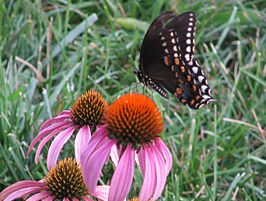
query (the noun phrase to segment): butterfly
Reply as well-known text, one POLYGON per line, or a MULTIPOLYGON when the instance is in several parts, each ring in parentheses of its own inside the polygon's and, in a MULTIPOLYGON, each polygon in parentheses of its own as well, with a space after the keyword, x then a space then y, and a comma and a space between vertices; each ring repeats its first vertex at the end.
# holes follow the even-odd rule
POLYGON ((145 85, 150 87, 157 91, 162 96, 168 100, 168 91, 178 98, 180 102, 188 106, 193 109, 199 109, 210 102, 214 102, 215 100, 211 95, 211 91, 204 73, 200 66, 194 57, 195 46, 196 17, 194 12, 189 11, 177 16, 174 12, 164 12, 153 21, 145 35, 141 48, 140 55, 140 67, 135 72, 139 81, 145 85))

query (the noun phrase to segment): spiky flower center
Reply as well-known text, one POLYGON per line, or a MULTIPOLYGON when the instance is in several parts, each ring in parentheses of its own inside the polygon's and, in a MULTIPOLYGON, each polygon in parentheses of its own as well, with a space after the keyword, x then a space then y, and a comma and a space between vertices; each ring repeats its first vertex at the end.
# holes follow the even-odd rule
POLYGON ((138 201, 140 200, 136 197, 129 199, 129 201, 138 201))
POLYGON ((163 130, 163 120, 160 111, 156 105, 151 99, 144 95, 140 94, 128 94, 123 96, 118 99, 111 105, 107 108, 104 120, 107 125, 107 129, 109 134, 109 138, 116 139, 119 145, 124 145, 131 144, 132 148, 139 149, 143 143, 148 143, 154 140, 163 130))
MULTIPOLYGON (((127 201, 139 201, 139 198, 135 197, 132 198, 127 201)), ((152 199, 151 199, 148 201, 152 201, 152 199)))
POLYGON ((87 125, 91 127, 94 127, 98 125, 101 121, 108 105, 108 104, 104 99, 101 94, 94 90, 89 90, 79 98, 77 100, 72 107, 71 112, 72 120, 78 125, 82 126, 87 125))
POLYGON ((50 170, 45 177, 46 185, 48 191, 58 199, 63 200, 64 198, 73 199, 71 198, 76 198, 78 199, 88 194, 88 191, 85 184, 83 180, 81 169, 80 167, 75 160, 74 160, 70 158, 59 161, 57 165, 50 170))

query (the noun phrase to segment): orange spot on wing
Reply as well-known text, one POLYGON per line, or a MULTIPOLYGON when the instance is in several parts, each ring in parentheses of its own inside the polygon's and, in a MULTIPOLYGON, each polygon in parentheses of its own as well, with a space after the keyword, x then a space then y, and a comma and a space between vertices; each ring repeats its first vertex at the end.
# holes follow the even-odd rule
POLYGON ((186 103, 187 101, 185 99, 181 99, 181 101, 182 103, 186 103))
POLYGON ((180 95, 183 93, 183 89, 178 87, 176 90, 176 92, 179 96, 180 95))
POLYGON ((186 70, 184 66, 181 66, 180 69, 183 74, 186 70))
POLYGON ((192 85, 192 87, 193 91, 197 91, 197 89, 196 85, 192 85))
POLYGON ((196 100, 199 100, 200 98, 200 96, 198 94, 196 97, 196 100))
POLYGON ((185 83, 184 82, 182 79, 178 79, 178 82, 181 84, 185 83))
POLYGON ((178 58, 175 58, 174 61, 176 65, 179 65, 180 62, 178 58))
POLYGON ((168 67, 170 64, 170 60, 168 56, 165 56, 164 58, 164 62, 168 67))

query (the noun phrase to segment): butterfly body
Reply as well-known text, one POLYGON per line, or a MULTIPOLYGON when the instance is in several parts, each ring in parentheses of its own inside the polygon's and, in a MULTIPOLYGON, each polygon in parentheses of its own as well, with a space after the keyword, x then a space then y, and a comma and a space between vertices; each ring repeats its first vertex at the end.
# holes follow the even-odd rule
POLYGON ((193 57, 193 53, 195 50, 195 26, 196 20, 194 12, 187 12, 177 16, 172 12, 165 12, 155 19, 149 28, 144 38, 140 55, 140 67, 136 73, 138 78, 141 83, 154 89, 164 98, 168 98, 167 90, 168 91, 178 98, 182 103, 187 105, 193 109, 198 109, 210 102, 214 101, 210 94, 210 89, 206 77, 197 62, 193 57))

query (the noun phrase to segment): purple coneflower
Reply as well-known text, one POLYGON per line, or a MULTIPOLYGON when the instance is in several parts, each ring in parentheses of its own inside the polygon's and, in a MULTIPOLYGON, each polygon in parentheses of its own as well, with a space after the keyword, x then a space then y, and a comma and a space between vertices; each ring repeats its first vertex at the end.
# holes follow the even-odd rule
POLYGON ((113 155, 113 149, 117 147, 119 158, 118 163, 111 180, 109 196, 109 201, 123 201, 129 193, 133 178, 134 172, 134 166, 135 160, 138 162, 141 172, 144 178, 143 183, 139 197, 139 201, 155 200, 159 198, 163 190, 168 175, 172 165, 172 158, 168 149, 159 136, 163 129, 163 120, 159 110, 155 103, 148 97, 140 94, 127 94, 122 96, 107 108, 104 118, 105 126, 98 130, 92 137, 87 149, 81 156, 81 166, 84 179, 87 187, 93 191, 96 187, 102 169, 110 154, 113 155))
POLYGON ((77 100, 72 107, 71 110, 64 111, 57 116, 44 122, 40 129, 39 133, 33 140, 29 148, 27 155, 28 156, 31 151, 38 141, 40 141, 36 151, 35 159, 35 163, 38 163, 38 158, 45 144, 49 141, 55 136, 56 136, 50 146, 47 157, 47 165, 48 169, 52 168, 56 163, 60 152, 66 142, 68 141, 75 131, 79 131, 78 132, 75 139, 75 157, 78 163, 80 160, 80 156, 79 152, 81 152, 82 148, 86 147, 91 137, 91 133, 96 130, 97 130, 102 126, 99 126, 108 104, 98 92, 93 90, 89 90, 79 98, 77 100))
POLYGON ((97 186, 94 194, 91 194, 84 183, 80 167, 75 160, 69 158, 58 162, 56 166, 50 169, 50 170, 43 179, 44 180, 38 181, 30 180, 20 181, 10 186, 3 190, 0 194, 0 201, 12 201, 19 198, 23 198, 29 201, 34 201, 38 200, 51 201, 58 200, 71 201, 69 200, 77 201, 81 200, 88 201, 93 201, 92 197, 95 197, 101 200, 108 200, 109 186, 97 186))

